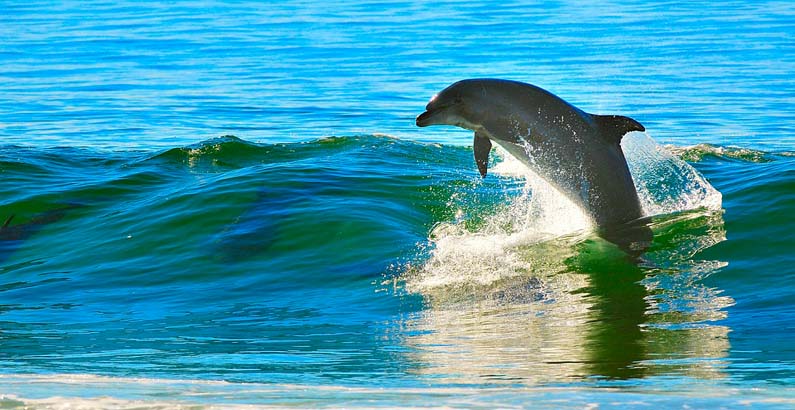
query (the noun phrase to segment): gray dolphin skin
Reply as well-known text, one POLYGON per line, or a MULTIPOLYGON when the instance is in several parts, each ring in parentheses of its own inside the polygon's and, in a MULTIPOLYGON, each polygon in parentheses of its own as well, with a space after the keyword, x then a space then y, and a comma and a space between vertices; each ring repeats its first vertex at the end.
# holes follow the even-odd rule
POLYGON ((599 228, 618 226, 643 217, 636 189, 620 144, 621 138, 630 131, 645 131, 644 126, 632 119, 625 116, 588 114, 549 92, 533 85, 514 81, 494 79, 469 79, 454 83, 433 97, 416 120, 417 126, 451 125, 474 131, 474 151, 476 164, 482 176, 486 176, 489 152, 494 141, 543 178, 585 211, 599 228))

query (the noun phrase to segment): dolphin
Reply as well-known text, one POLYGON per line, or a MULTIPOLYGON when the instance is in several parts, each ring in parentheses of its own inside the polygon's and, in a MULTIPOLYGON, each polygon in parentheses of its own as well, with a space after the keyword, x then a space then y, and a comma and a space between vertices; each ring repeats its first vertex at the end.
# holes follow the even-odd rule
MULTIPOLYGON (((474 159, 482 177, 486 176, 489 155, 493 141, 530 168, 586 212, 606 239, 618 244, 616 237, 625 235, 627 225, 642 218, 643 214, 636 189, 620 144, 622 137, 630 131, 645 131, 645 127, 635 120, 626 116, 588 114, 542 88, 521 82, 496 79, 469 79, 456 82, 432 97, 424 112, 416 118, 416 126, 451 125, 474 131, 474 159)), ((650 232, 645 228, 641 241, 650 240, 650 232)))

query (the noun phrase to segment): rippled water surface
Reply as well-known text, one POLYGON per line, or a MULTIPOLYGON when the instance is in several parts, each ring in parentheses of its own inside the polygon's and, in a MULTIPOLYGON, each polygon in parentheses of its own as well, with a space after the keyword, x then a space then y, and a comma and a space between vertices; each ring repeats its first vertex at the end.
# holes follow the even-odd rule
POLYGON ((270 407, 325 408, 586 408, 598 407, 791 408, 795 405, 795 260, 792 212, 795 207, 795 7, 789 2, 594 3, 564 2, 462 4, 458 2, 205 2, 59 2, 33 2, 0 3, 0 198, 0 403, 5 408, 247 408, 270 407), (489 176, 481 180, 472 158, 472 133, 450 127, 416 128, 414 121, 432 95, 456 80, 474 77, 508 78, 538 84, 588 112, 629 115, 645 125, 646 133, 629 133, 622 144, 655 240, 638 259, 597 236, 580 210, 506 153, 495 152, 489 176))

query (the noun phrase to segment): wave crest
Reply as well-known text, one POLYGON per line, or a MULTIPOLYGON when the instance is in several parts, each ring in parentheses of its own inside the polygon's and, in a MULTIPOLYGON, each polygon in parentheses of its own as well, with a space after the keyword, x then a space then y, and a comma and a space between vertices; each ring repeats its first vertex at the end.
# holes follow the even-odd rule
POLYGON ((773 161, 775 155, 788 156, 795 156, 795 152, 783 152, 773 153, 754 149, 728 146, 726 147, 703 143, 689 146, 682 146, 666 145, 665 148, 673 154, 685 161, 692 162, 698 162, 707 158, 730 159, 760 163, 773 161))

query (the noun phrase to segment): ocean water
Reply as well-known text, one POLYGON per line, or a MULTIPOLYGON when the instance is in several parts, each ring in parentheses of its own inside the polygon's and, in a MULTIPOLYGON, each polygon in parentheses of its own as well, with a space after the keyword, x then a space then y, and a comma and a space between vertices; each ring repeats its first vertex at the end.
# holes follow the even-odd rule
POLYGON ((658 408, 795 408, 795 116, 795 5, 789 1, 592 4, 588 2, 340 2, 0 2, 0 44, 0 407, 7 408, 658 408), (481 180, 472 158, 471 133, 452 127, 417 128, 413 122, 431 96, 456 80, 475 77, 509 78, 540 85, 590 113, 629 115, 645 125, 647 132, 629 134, 621 141, 655 239, 638 261, 595 235, 583 213, 506 153, 494 152, 489 176, 481 180))

